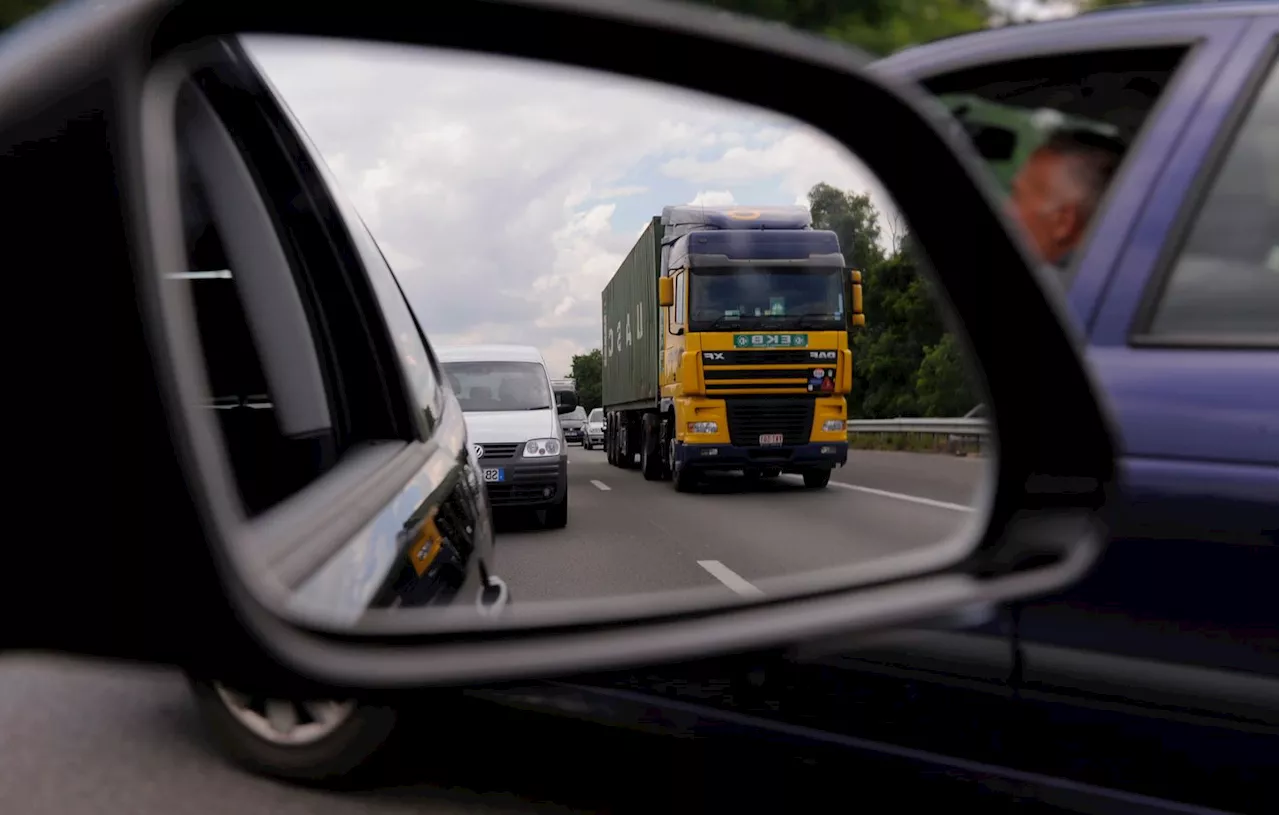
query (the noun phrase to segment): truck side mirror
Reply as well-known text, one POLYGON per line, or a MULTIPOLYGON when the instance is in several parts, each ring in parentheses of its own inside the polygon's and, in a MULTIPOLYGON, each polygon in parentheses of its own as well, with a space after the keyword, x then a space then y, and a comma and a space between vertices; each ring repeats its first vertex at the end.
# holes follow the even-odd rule
POLYGON ((850 274, 851 282, 851 298, 850 321, 851 326, 865 327, 865 317, 863 310, 862 276, 859 270, 851 270, 850 274))
POLYGON ((661 277, 658 281, 658 299, 660 307, 668 307, 673 305, 675 300, 674 293, 674 280, 670 277, 661 277))

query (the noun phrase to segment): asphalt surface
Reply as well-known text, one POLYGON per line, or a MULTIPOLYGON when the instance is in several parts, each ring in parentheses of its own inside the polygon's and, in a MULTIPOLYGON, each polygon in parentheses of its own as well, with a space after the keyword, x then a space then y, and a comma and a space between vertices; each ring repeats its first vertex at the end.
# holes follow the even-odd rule
MULTIPOLYGON (((720 755, 700 743, 597 728, 543 717, 483 721, 463 735, 430 717, 409 728, 387 762, 387 775, 368 789, 339 792, 302 788, 248 775, 214 752, 201 730, 184 681, 176 672, 39 657, 0 656, 0 813, 31 815, 153 815, 390 813, 663 812, 745 811, 772 799, 768 808, 789 808, 797 790, 816 789, 811 781, 779 775, 780 764, 751 752, 720 755)), ((544 531, 518 518, 499 520, 498 565, 522 601, 611 595, 699 586, 722 591, 760 590, 774 576, 863 560, 938 541, 964 522, 986 465, 981 460, 929 455, 856 452, 826 490, 806 490, 792 477, 750 485, 732 476, 715 479, 698 494, 677 494, 668 482, 645 482, 638 472, 608 467, 603 454, 574 447, 570 454, 570 521, 566 530, 544 531)))
POLYGON ((836 471, 827 489, 807 490, 798 475, 751 482, 733 474, 711 475, 695 493, 677 494, 670 482, 646 482, 639 472, 609 466, 602 451, 586 451, 572 444, 569 467, 570 522, 564 530, 543 530, 529 513, 504 514, 498 518, 496 567, 520 602, 597 598, 696 588, 716 589, 750 596, 769 593, 770 579, 859 563, 930 546, 948 538, 969 520, 989 464, 984 458, 852 450, 847 466, 836 471))

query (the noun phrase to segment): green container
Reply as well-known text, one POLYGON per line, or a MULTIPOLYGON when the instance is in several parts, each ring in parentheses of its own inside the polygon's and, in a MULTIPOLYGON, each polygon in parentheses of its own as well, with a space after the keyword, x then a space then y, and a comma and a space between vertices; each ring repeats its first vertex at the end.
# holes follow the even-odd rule
POLYGON ((660 400, 659 357, 661 352, 660 313, 657 303, 657 281, 660 275, 660 245, 662 230, 661 217, 654 217, 602 292, 602 400, 604 408, 615 410, 656 406, 660 400))

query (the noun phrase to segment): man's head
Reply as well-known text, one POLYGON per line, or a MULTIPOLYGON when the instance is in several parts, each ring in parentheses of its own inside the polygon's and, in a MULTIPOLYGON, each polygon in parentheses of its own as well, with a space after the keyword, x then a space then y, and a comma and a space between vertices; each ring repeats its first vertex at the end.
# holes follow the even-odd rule
POLYGON ((1010 201, 1013 215, 1022 225, 1040 257, 1047 263, 1057 264, 1064 260, 1080 241, 1123 155, 1124 146, 1114 139, 1087 131, 1060 131, 1052 136, 1033 152, 1013 180, 1010 201))

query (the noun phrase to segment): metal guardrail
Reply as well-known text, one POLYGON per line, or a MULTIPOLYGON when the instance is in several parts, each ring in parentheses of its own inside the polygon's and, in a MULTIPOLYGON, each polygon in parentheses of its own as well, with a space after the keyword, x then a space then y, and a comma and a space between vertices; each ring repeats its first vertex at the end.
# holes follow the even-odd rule
POLYGON ((990 433, 987 419, 969 418, 897 418, 878 420, 851 420, 847 422, 847 430, 850 435, 866 433, 912 433, 957 436, 969 436, 986 437, 990 433))

